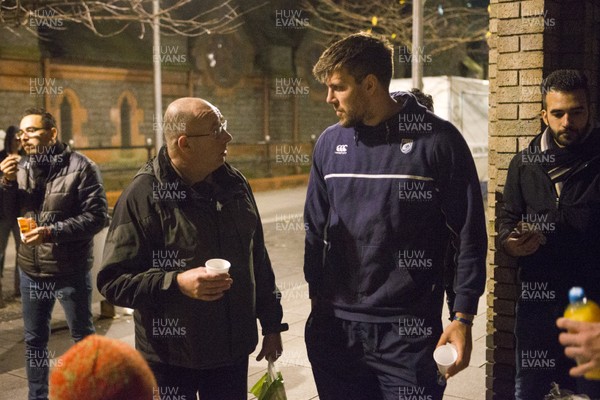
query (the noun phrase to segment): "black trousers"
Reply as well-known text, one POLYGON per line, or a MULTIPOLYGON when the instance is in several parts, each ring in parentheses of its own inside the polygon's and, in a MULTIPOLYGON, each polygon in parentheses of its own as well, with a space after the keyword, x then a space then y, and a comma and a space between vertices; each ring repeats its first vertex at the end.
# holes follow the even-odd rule
POLYGON ((320 399, 325 400, 403 400, 414 399, 441 400, 445 387, 445 381, 439 379, 433 353, 442 331, 441 316, 426 318, 408 315, 400 317, 397 322, 387 323, 369 323, 343 320, 332 315, 313 310, 307 321, 305 335, 307 349, 320 399))
POLYGON ((156 377, 158 388, 155 388, 154 395, 158 394, 161 399, 196 400, 198 393, 201 400, 247 400, 247 393, 248 357, 235 365, 211 369, 196 370, 159 363, 149 362, 150 367, 156 377))

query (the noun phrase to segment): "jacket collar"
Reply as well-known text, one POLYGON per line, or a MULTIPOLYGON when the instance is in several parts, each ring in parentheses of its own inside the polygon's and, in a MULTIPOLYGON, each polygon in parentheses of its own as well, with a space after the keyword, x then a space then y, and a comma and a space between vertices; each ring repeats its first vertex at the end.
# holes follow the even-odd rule
POLYGON ((367 126, 359 123, 355 128, 355 140, 356 144, 360 141, 366 144, 393 143, 399 143, 403 137, 415 135, 422 132, 427 112, 426 107, 422 106, 411 93, 402 91, 391 93, 393 99, 402 104, 402 108, 399 112, 388 119, 375 126, 367 126))
POLYGON ((69 157, 72 152, 68 145, 58 142, 48 149, 50 150, 43 154, 24 155, 19 162, 19 165, 25 169, 34 168, 44 168, 57 167, 59 168, 69 163, 69 157))
POLYGON ((158 156, 151 160, 143 167, 140 170, 136 176, 142 174, 150 174, 155 176, 159 183, 164 187, 177 187, 179 191, 184 191, 190 195, 183 196, 187 199, 206 200, 214 200, 218 201, 222 204, 239 195, 245 193, 245 182, 239 173, 227 163, 226 163, 211 174, 212 178, 212 183, 203 181, 190 186, 184 182, 174 168, 165 145, 159 151, 158 156))

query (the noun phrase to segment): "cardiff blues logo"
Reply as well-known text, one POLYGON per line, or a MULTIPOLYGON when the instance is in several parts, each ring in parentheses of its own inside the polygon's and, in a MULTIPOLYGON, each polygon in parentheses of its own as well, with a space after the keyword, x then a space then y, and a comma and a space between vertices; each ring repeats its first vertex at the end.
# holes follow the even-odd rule
POLYGON ((413 147, 413 139, 402 139, 400 146, 401 148, 401 152, 405 154, 407 154, 411 152, 413 147))

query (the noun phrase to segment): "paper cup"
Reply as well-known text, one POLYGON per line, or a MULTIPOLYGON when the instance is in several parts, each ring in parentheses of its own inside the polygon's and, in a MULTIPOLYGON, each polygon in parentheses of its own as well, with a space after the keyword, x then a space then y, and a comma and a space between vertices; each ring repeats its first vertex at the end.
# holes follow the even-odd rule
POLYGON ((213 259, 210 259, 206 261, 205 266, 207 271, 212 273, 221 274, 227 273, 231 265, 229 261, 228 261, 224 259, 217 258, 213 259))
POLYGON ((448 368, 456 362, 458 355, 457 348, 453 345, 447 342, 447 344, 436 348, 433 354, 433 357, 438 367, 439 372, 443 377, 447 372, 448 368))
POLYGON ((37 227, 35 220, 31 218, 18 217, 17 220, 20 231, 21 240, 24 240, 24 234, 37 227))

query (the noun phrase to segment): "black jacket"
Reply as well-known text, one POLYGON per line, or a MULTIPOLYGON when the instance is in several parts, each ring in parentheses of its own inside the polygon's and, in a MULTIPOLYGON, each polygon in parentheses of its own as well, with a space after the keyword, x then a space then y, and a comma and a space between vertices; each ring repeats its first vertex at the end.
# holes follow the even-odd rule
POLYGON ((98 168, 94 163, 82 154, 71 151, 68 146, 58 143, 46 154, 23 156, 19 163, 16 182, 3 182, 2 193, 4 213, 7 218, 16 218, 20 216, 34 218, 38 226, 47 226, 51 231, 50 241, 37 246, 20 246, 18 253, 18 266, 26 273, 35 277, 58 277, 89 270, 92 266, 93 238, 105 225, 108 217, 106 196, 98 168))
POLYGON ((135 315, 136 348, 149 360, 183 367, 201 369, 230 365, 249 355, 255 349, 258 339, 256 317, 260 320, 264 333, 280 332, 282 311, 271 265, 264 243, 261 221, 249 186, 240 172, 226 164, 211 174, 214 184, 202 182, 189 188, 176 174, 163 146, 158 157, 144 166, 118 200, 105 246, 103 265, 97 280, 99 290, 113 304, 136 309, 135 315), (176 273, 203 265, 209 258, 224 258, 231 262, 230 274, 234 282, 223 298, 216 301, 204 301, 191 299, 180 292, 176 280, 176 273))
POLYGON ((559 300, 566 305, 568 288, 575 285, 584 287, 589 297, 600 300, 600 129, 594 129, 583 143, 569 147, 569 151, 578 154, 581 158, 582 162, 566 180, 559 196, 547 173, 548 165, 555 161, 551 153, 541 151, 542 133, 534 138, 527 149, 516 155, 511 161, 504 191, 504 206, 498 218, 499 229, 498 242, 501 246, 520 220, 526 219, 546 236, 547 243, 542 245, 533 255, 518 258, 519 274, 521 281, 540 282, 549 282, 559 300))

